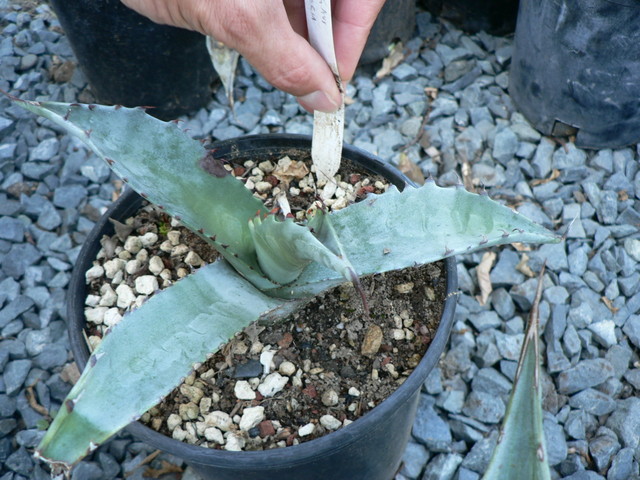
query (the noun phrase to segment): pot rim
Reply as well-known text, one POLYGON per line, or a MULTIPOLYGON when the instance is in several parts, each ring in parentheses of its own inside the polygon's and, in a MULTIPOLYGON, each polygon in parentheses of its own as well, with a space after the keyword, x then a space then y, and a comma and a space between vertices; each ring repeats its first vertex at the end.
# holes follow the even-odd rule
MULTIPOLYGON (((445 258, 446 288, 444 306, 437 331, 420 363, 407 378, 389 397, 351 424, 318 438, 300 444, 282 448, 257 451, 231 451, 212 449, 179 441, 158 432, 138 422, 133 422, 124 428, 138 439, 164 451, 168 451, 190 463, 210 464, 215 457, 215 466, 222 468, 237 468, 239 463, 246 462, 266 470, 279 468, 285 463, 290 466, 304 462, 311 457, 326 456, 358 440, 382 417, 405 405, 422 385, 444 351, 453 325, 456 302, 457 272, 455 257, 445 258)), ((84 369, 90 354, 83 332, 85 322, 84 305, 86 294, 85 273, 95 258, 103 232, 112 229, 109 219, 116 209, 121 216, 134 214, 143 199, 134 190, 127 190, 105 212, 86 238, 74 269, 69 287, 69 294, 67 310, 70 342, 75 361, 80 369, 84 369)), ((211 147, 218 150, 220 154, 231 153, 238 142, 257 143, 263 150, 285 145, 292 147, 310 149, 311 136, 290 134, 264 134, 245 136, 214 143, 211 147)), ((409 185, 416 185, 396 169, 369 153, 354 146, 345 145, 343 151, 346 158, 364 168, 384 176, 399 188, 409 185), (373 169, 360 162, 363 158, 372 165, 373 169)))

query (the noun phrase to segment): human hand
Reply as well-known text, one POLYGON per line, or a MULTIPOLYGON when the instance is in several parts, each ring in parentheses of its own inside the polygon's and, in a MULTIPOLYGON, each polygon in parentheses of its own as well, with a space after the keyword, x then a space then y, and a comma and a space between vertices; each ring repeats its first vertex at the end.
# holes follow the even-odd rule
MULTIPOLYGON (((193 30, 213 37, 239 52, 274 86, 297 97, 300 104, 309 111, 318 110, 326 112, 336 111, 341 102, 341 96, 329 66, 308 42, 304 0, 121 0, 124 4, 156 22, 193 30)), ((334 0, 333 5, 333 19, 334 43, 339 71, 344 82, 349 81, 353 75, 371 28, 385 0, 334 0)))

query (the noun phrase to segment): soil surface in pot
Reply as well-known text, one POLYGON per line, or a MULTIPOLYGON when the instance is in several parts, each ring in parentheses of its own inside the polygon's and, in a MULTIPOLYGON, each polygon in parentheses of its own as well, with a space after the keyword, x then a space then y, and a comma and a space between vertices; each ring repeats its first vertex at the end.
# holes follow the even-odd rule
MULTIPOLYGON (((201 446, 231 450, 260 450, 287 446, 310 440, 348 425, 391 395, 419 363, 439 325, 446 287, 443 264, 434 264, 361 278, 371 315, 365 315, 361 297, 352 285, 344 284, 314 299, 305 308, 279 324, 251 326, 231 340, 226 346, 207 360, 175 390, 142 417, 141 421, 154 429, 175 439, 201 446)), ((87 333, 90 345, 95 348, 106 328, 118 322, 126 309, 141 304, 154 289, 165 287, 204 264, 215 260, 218 253, 197 236, 154 207, 146 205, 136 217, 116 226, 117 235, 102 240, 103 247, 87 277, 90 293, 87 299, 87 333)), ((230 168, 265 199, 287 188, 293 213, 299 216, 314 199, 315 185, 299 164, 275 161, 258 166, 247 160, 230 168), (276 173, 280 163, 288 165, 289 177, 276 173)), ((345 191, 328 204, 345 197, 347 203, 370 192, 382 192, 386 187, 377 179, 352 170, 337 185, 345 191)))

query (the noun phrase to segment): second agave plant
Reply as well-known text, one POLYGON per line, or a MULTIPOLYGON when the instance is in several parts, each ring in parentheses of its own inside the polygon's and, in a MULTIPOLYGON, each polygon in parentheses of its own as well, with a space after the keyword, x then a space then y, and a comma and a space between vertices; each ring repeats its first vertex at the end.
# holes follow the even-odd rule
POLYGON ((206 266, 152 298, 118 322, 93 353, 86 368, 38 448, 39 457, 69 467, 124 426, 139 417, 173 389, 193 367, 253 321, 283 317, 323 291, 347 281, 358 285, 360 277, 420 265, 458 254, 512 242, 559 242, 559 237, 485 196, 472 194, 461 188, 439 188, 432 180, 420 188, 407 187, 402 191, 392 187, 384 195, 372 195, 331 214, 321 210, 303 222, 276 217, 236 179, 230 175, 222 162, 175 125, 156 120, 137 109, 38 102, 15 100, 18 104, 54 122, 82 140, 138 193, 161 207, 214 247, 224 259, 206 266))

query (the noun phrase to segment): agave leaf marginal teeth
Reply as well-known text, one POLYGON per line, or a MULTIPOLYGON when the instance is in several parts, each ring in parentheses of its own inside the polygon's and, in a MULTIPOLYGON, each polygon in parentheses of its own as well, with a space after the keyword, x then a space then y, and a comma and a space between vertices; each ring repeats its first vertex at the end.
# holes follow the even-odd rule
POLYGON ((115 108, 113 109, 118 110, 122 108, 122 105, 118 104, 113 107, 115 108))
POLYGON ((67 399, 65 402, 65 407, 68 413, 72 413, 75 405, 75 400, 71 399, 67 399))
POLYGON ((95 110, 96 106, 95 104, 89 104, 88 107, 88 109, 92 111, 95 110))
POLYGON ((486 235, 482 235, 482 239, 479 243, 479 245, 483 245, 487 243, 488 243, 488 239, 486 235))
POLYGON ((542 444, 538 444, 536 451, 536 455, 539 461, 544 461, 544 449, 542 444))
POLYGON ((113 159, 109 158, 105 158, 105 160, 110 166, 115 164, 115 161, 113 159))
POLYGON ((91 136, 92 130, 90 129, 86 130, 84 132, 86 136, 87 137, 89 138, 91 136))

